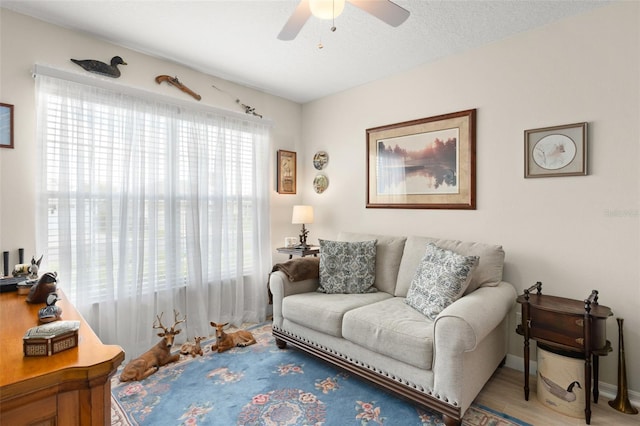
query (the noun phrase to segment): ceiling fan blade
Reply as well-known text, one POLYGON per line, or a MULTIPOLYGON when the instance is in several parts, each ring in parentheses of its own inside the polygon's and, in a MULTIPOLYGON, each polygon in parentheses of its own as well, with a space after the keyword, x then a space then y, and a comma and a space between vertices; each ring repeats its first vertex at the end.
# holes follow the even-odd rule
POLYGON ((293 40, 298 34, 308 19, 311 15, 311 12, 308 0, 300 0, 300 1, 293 13, 288 20, 277 37, 278 39, 287 41, 288 40, 293 40))
POLYGON ((396 27, 402 24, 409 17, 410 12, 398 5, 388 0, 347 0, 352 4, 361 9, 378 18, 389 25, 396 27))

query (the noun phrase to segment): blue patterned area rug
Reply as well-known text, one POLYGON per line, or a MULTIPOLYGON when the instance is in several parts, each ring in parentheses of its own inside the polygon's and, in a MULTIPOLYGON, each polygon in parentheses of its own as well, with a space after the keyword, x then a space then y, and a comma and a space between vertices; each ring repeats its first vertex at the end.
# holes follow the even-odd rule
MULTIPOLYGON (((269 323, 250 328, 258 343, 245 348, 236 348, 220 354, 210 352, 211 341, 201 342, 205 355, 194 358, 182 355, 180 361, 162 368, 144 381, 122 383, 118 380, 122 365, 112 380, 112 426, 149 425, 276 425, 280 426, 291 425, 442 425, 441 416, 414 406, 358 378, 295 349, 280 350, 276 347, 269 323)), ((472 426, 522 426, 527 424, 517 419, 475 404, 466 413, 462 424, 472 426)))

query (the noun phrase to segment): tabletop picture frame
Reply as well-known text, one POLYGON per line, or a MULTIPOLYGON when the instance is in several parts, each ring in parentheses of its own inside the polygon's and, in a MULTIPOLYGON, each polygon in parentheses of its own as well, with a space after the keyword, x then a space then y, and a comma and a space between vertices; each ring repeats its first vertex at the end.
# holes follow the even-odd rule
POLYGON ((580 176, 587 175, 587 122, 576 123, 528 130, 524 131, 525 153, 525 178, 572 176, 580 176))
POLYGON ((10 104, 0 103, 0 148, 7 148, 14 149, 14 120, 13 116, 14 110, 14 106, 10 104))
POLYGON ((297 169, 296 156, 297 158, 296 152, 284 150, 277 150, 277 192, 281 194, 296 194, 297 169))
POLYGON ((366 130, 367 168, 367 208, 440 209, 476 209, 476 123, 476 109, 462 111, 377 127, 366 130))

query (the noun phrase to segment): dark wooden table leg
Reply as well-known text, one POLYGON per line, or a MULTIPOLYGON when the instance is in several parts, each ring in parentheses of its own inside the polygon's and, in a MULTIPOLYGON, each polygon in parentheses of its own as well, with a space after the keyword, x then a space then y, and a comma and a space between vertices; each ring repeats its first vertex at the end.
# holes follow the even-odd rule
POLYGON ((525 377, 524 392, 525 400, 528 401, 529 399, 529 374, 530 352, 530 344, 529 340, 530 334, 530 327, 531 323, 530 318, 530 309, 527 295, 527 303, 522 305, 522 310, 521 325, 523 333, 524 341, 524 373, 525 377))
POLYGON ((525 378, 524 385, 524 392, 525 400, 528 401, 529 397, 529 374, 530 352, 530 346, 528 338, 525 338, 524 343, 524 380, 525 378))
POLYGON ((599 356, 595 355, 593 355, 593 393, 594 403, 598 404, 599 392, 599 356))
POLYGON ((591 402, 591 368, 592 368, 591 361, 591 355, 587 353, 585 357, 585 414, 585 418, 586 424, 590 424, 591 414, 590 402, 591 402))

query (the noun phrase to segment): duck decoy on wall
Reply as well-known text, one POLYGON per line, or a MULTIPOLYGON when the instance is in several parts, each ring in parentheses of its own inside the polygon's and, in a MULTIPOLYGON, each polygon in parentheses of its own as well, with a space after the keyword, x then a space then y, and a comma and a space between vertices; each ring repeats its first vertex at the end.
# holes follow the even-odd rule
POLYGON ((80 66, 87 71, 106 76, 114 78, 120 77, 121 73, 119 69, 118 70, 118 65, 128 65, 120 56, 114 56, 111 60, 110 65, 100 61, 96 60, 82 60, 72 59, 70 60, 80 66))

